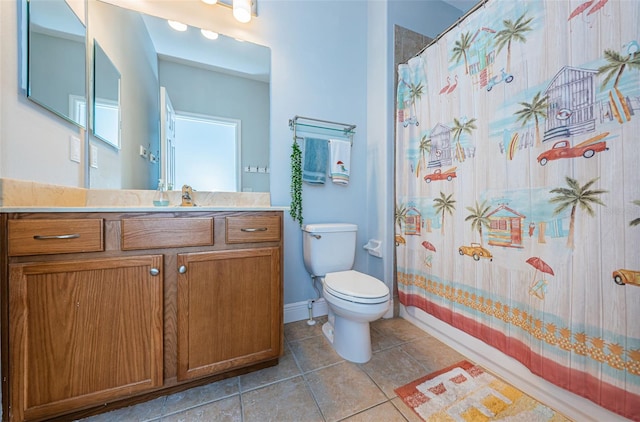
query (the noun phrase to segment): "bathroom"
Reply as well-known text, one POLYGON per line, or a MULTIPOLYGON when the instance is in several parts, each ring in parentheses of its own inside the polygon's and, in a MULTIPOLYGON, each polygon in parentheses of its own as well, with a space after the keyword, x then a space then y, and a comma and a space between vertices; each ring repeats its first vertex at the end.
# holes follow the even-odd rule
MULTIPOLYGON (((350 222, 359 225, 357 245, 362 246, 370 239, 382 239, 382 258, 370 256, 359 246, 354 268, 383 280, 392 288, 394 276, 394 118, 394 42, 395 24, 433 38, 443 31, 476 2, 472 1, 330 1, 283 1, 261 0, 258 15, 248 24, 238 24, 227 14, 222 15, 202 5, 175 7, 169 2, 150 3, 148 12, 183 21, 198 27, 219 26, 221 33, 267 46, 271 49, 269 187, 272 206, 288 206, 290 202, 290 173, 289 160, 292 137, 288 122, 295 114, 355 124, 357 129, 352 148, 352 173, 349 187, 328 184, 322 187, 304 187, 304 222, 350 222)), ((3 1, 0 5, 2 36, 0 50, 4 58, 0 68, 2 94, 0 120, 0 177, 79 187, 84 187, 85 180, 82 166, 68 161, 68 137, 79 133, 72 125, 62 124, 18 94, 16 7, 14 2, 3 1)), ((302 259, 302 237, 297 223, 286 217, 284 229, 284 285, 285 323, 307 318, 307 300, 316 296, 302 259)), ((326 312, 319 303, 315 312, 326 312)), ((470 337, 467 344, 474 345, 470 337)))

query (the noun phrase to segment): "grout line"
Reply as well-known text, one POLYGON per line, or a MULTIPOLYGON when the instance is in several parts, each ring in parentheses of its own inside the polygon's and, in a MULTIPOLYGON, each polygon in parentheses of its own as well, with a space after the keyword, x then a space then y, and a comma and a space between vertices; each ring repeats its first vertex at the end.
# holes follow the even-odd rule
POLYGON ((293 357, 295 363, 299 370, 304 382, 306 388, 314 402, 319 413, 325 422, 326 422, 326 418, 322 410, 310 385, 309 381, 306 376, 306 374, 303 370, 293 349, 291 347, 291 353, 293 357))
MULTIPOLYGON (((323 413, 318 401, 323 398, 315 396, 310 380, 313 374, 327 368, 348 362, 342 358, 338 361, 305 371, 301 367, 304 355, 300 349, 296 355, 292 346, 302 341, 321 336, 324 342, 328 341, 322 333, 319 334, 293 340, 285 335, 284 340, 284 353, 290 353, 298 373, 253 387, 243 391, 243 383, 240 376, 235 377, 237 392, 225 395, 193 405, 175 410, 165 414, 168 409, 168 399, 172 395, 166 395, 159 405, 161 409, 159 416, 154 418, 145 418, 145 422, 160 422, 174 415, 214 403, 218 401, 238 396, 240 401, 239 408, 241 421, 245 421, 245 399, 244 394, 296 378, 301 376, 306 389, 310 394, 323 421, 327 422, 327 418, 323 413)), ((422 364, 416 357, 419 351, 417 348, 413 354, 406 350, 405 346, 414 343, 431 336, 425 332, 423 336, 412 338, 400 338, 394 334, 393 325, 382 325, 382 329, 375 329, 372 324, 370 328, 378 334, 382 344, 385 340, 398 341, 398 343, 380 348, 373 352, 374 356, 382 352, 397 348, 426 371, 430 371, 426 364, 422 364)), ((385 400, 345 417, 341 420, 349 419, 356 415, 362 414, 380 405, 390 402, 404 420, 408 420, 401 410, 394 402, 399 396, 388 397, 381 386, 375 381, 370 373, 366 371, 363 364, 355 364, 373 383, 383 395, 385 400)), ((311 362, 317 364, 317 360, 311 362)), ((402 324, 398 328, 403 328, 402 324)))

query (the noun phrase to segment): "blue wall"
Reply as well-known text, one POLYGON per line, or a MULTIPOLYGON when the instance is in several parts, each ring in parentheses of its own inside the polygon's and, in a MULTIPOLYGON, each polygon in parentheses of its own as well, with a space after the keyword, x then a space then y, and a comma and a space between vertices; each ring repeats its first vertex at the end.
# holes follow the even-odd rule
MULTIPOLYGON (((393 73, 393 31, 396 24, 433 37, 451 24, 462 12, 438 0, 417 2, 317 1, 267 1, 260 1, 260 20, 264 22, 264 42, 272 48, 271 121, 271 193, 273 205, 288 206, 290 202, 290 160, 292 133, 288 127, 288 120, 296 115, 356 124, 357 130, 352 149, 352 170, 350 184, 346 187, 330 184, 320 187, 305 185, 303 195, 305 223, 328 222, 351 222, 359 225, 355 268, 392 283, 392 250, 381 260, 365 254, 362 247, 371 236, 381 238, 390 246, 393 230, 392 222, 393 196, 393 73)), ((285 255, 284 260, 285 304, 303 301, 316 296, 302 261, 301 231, 287 214, 285 220, 285 255)))

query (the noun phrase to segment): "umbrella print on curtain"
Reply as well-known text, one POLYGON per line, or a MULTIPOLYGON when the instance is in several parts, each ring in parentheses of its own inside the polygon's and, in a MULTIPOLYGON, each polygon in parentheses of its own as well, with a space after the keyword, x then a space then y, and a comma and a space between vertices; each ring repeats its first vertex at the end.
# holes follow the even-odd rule
POLYGON ((526 260, 526 262, 535 268, 534 275, 529 287, 529 294, 537 297, 540 299, 544 300, 548 282, 544 279, 536 281, 536 277, 538 271, 552 275, 554 275, 553 269, 545 262, 539 257, 532 257, 526 260))
MULTIPOLYGON (((425 240, 420 244, 428 251, 436 252, 436 250, 435 246, 431 243, 425 240)), ((427 252, 426 256, 425 257, 425 265, 430 268, 431 268, 432 264, 433 255, 427 252)))

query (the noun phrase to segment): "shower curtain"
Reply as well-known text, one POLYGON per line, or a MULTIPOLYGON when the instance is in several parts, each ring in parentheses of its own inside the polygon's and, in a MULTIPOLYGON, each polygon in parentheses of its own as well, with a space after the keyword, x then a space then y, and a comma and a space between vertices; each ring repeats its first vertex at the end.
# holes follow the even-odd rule
POLYGON ((399 298, 403 305, 416 307, 514 357, 540 377, 628 418, 640 420, 640 50, 640 2, 628 0, 515 1, 490 0, 418 55, 398 67, 395 230, 399 298))

